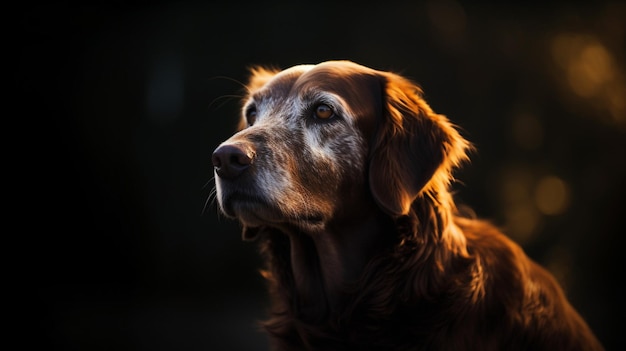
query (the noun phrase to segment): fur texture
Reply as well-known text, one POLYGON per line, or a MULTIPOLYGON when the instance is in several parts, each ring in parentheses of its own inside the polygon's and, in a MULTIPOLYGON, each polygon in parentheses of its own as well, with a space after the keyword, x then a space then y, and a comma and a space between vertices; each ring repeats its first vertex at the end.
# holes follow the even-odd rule
POLYGON ((554 278, 527 257, 519 247, 487 222, 459 217, 449 189, 453 169, 466 160, 470 145, 444 116, 432 112, 416 85, 397 74, 370 69, 347 61, 332 61, 314 65, 296 66, 283 71, 253 68, 242 112, 241 130, 217 148, 213 156, 216 173, 217 197, 222 213, 242 221, 244 239, 257 239, 267 266, 261 273, 267 279, 272 303, 268 321, 263 322, 274 350, 599 350, 603 349, 581 317, 573 310, 554 278))

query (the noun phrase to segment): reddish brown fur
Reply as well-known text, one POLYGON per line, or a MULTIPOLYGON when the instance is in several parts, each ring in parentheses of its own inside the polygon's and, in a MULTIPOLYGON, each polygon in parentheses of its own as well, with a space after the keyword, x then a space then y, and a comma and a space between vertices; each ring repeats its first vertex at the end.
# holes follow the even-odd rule
MULTIPOLYGON (((269 319, 262 325, 268 330, 274 350, 602 350, 601 346, 587 325, 571 306, 553 277, 524 254, 521 248, 487 222, 459 217, 449 190, 453 168, 466 159, 469 146, 445 117, 434 113, 422 98, 419 89, 411 82, 395 74, 376 71, 347 62, 332 62, 323 64, 325 79, 332 80, 336 91, 350 104, 353 93, 379 95, 358 119, 359 131, 368 142, 367 166, 353 183, 360 184, 360 195, 352 193, 336 194, 338 202, 356 199, 337 211, 320 231, 307 231, 290 224, 245 227, 258 237, 266 264, 263 274, 268 281, 272 305, 269 319), (347 273, 333 278, 327 277, 335 270, 347 273), (353 85, 357 78, 370 84, 353 85)), ((257 69, 253 74, 249 88, 251 95, 270 81, 275 72, 257 69)))

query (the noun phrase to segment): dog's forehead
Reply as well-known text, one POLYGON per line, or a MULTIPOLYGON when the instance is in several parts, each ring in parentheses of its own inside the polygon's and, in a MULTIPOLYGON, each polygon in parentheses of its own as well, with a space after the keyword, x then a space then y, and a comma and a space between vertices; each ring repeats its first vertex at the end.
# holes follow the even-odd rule
POLYGON ((301 96, 310 92, 326 91, 348 98, 368 93, 364 91, 375 89, 379 84, 379 80, 375 79, 377 71, 348 61, 329 61, 314 65, 297 65, 279 72, 260 89, 252 94, 252 99, 259 102, 268 99, 272 100, 281 99, 296 95, 301 96))
POLYGON ((252 99, 259 101, 270 98, 274 99, 288 96, 291 90, 298 78, 315 66, 312 65, 299 65, 280 71, 273 77, 260 89, 252 94, 252 99))
POLYGON ((352 117, 366 134, 371 132, 382 109, 383 95, 385 76, 381 72, 347 61, 329 61, 315 65, 301 65, 292 67, 279 72, 265 83, 262 87, 252 93, 242 109, 245 114, 253 104, 260 113, 256 120, 259 122, 263 120, 269 121, 268 117, 277 117, 286 116, 282 111, 300 112, 303 107, 316 102, 315 100, 322 100, 326 103, 329 102, 344 112, 346 117, 352 117))
POLYGON ((294 83, 292 90, 298 93, 305 92, 311 90, 320 90, 334 93, 346 98, 350 98, 356 95, 363 95, 367 90, 371 90, 372 86, 377 84, 375 71, 366 67, 351 62, 341 61, 332 61, 319 64, 313 67, 299 77, 294 83))

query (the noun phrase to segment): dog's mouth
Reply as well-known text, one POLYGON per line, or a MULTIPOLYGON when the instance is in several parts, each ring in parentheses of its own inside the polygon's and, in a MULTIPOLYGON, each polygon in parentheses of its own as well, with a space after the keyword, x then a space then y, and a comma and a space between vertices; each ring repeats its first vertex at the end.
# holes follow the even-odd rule
POLYGON ((222 210, 225 215, 229 217, 239 219, 244 225, 253 226, 257 226, 262 224, 265 222, 272 222, 279 219, 279 211, 266 200, 259 196, 237 193, 225 197, 222 202, 222 210))
POLYGON ((221 203, 222 212, 228 217, 238 219, 243 225, 248 227, 271 226, 278 226, 288 223, 299 225, 314 226, 323 225, 325 217, 320 213, 304 213, 300 214, 297 210, 287 214, 262 196, 239 193, 234 193, 225 197, 221 203))

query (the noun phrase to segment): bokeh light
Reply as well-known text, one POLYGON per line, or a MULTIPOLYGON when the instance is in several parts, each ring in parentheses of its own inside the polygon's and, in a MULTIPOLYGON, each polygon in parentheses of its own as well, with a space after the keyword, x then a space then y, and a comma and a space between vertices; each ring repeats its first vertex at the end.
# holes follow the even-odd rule
POLYGON ((552 39, 551 46, 552 55, 564 77, 563 81, 573 94, 586 101, 597 110, 605 113, 608 118, 603 118, 604 120, 615 123, 622 127, 626 127, 626 107, 625 103, 626 89, 623 62, 619 64, 609 49, 595 35, 580 33, 562 33, 557 35, 552 39))
POLYGON ((569 190, 567 184, 561 179, 555 176, 547 176, 539 180, 539 181, 535 188, 534 198, 537 209, 542 213, 546 215, 556 215, 564 213, 567 209, 570 199, 569 190))

